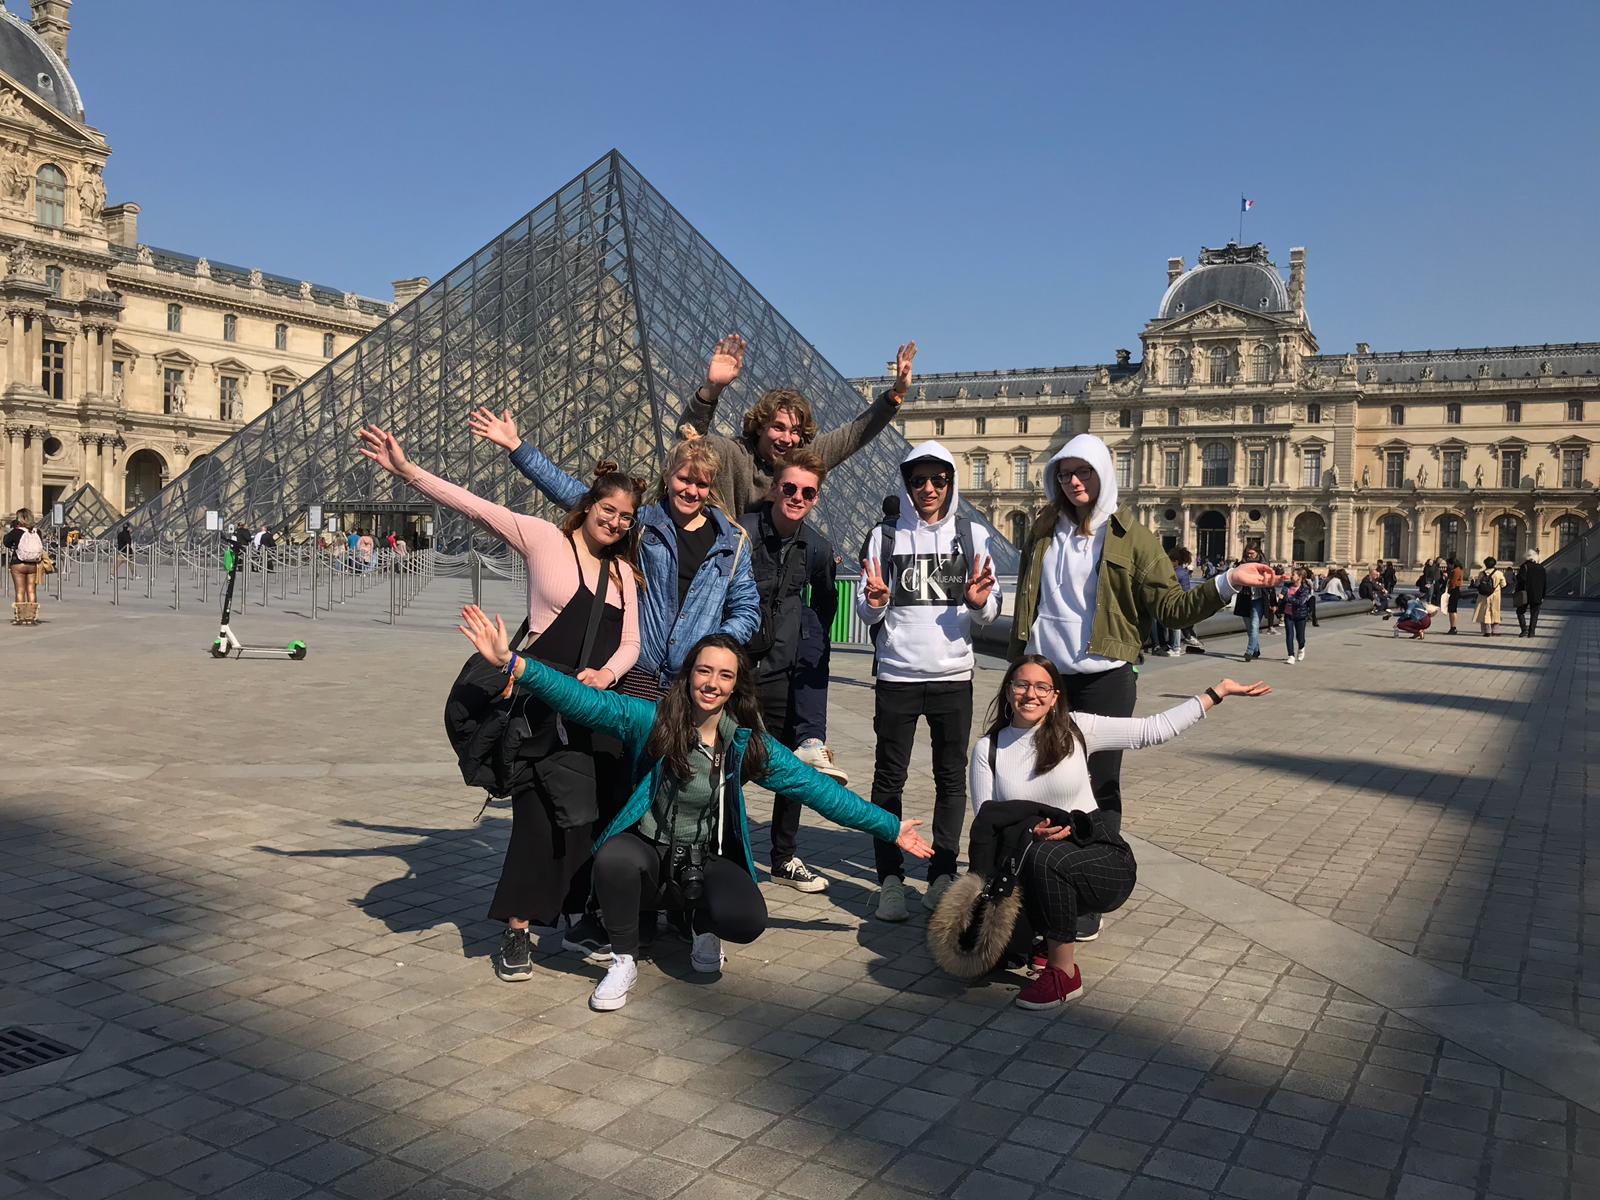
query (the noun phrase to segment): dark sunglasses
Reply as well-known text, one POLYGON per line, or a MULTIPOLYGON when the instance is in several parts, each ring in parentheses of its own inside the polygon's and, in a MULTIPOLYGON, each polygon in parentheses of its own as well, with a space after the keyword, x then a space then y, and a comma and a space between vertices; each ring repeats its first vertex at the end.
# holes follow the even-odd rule
POLYGON ((937 490, 941 491, 946 489, 950 486, 951 478, 948 474, 913 474, 908 481, 910 490, 916 491, 930 484, 937 490))
POLYGON ((804 500, 809 501, 816 499, 818 492, 817 487, 807 486, 801 486, 787 481, 780 484, 780 491, 787 497, 801 496, 804 500))

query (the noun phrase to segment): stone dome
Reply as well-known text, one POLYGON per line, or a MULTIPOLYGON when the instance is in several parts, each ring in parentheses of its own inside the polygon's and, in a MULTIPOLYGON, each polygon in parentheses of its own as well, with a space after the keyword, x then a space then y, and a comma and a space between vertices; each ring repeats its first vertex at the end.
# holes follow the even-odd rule
POLYGON ((0 2, 0 70, 34 95, 74 121, 83 122, 85 118, 81 97, 64 61, 42 41, 29 24, 4 8, 0 2))
POLYGON ((1223 252, 1204 252, 1199 264, 1174 280, 1163 297, 1159 312, 1160 319, 1170 319, 1194 312, 1218 300, 1245 311, 1282 313, 1291 311, 1286 284, 1263 253, 1243 262, 1244 254, 1230 255, 1231 261, 1215 261, 1223 252))

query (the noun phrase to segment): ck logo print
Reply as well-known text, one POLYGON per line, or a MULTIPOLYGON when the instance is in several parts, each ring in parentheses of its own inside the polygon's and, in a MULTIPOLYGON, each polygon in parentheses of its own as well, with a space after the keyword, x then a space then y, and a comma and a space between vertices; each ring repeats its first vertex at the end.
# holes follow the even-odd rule
POLYGON ((969 572, 964 554, 957 548, 947 558, 932 554, 898 555, 893 556, 892 603, 897 606, 954 606, 964 602, 964 594, 969 572))

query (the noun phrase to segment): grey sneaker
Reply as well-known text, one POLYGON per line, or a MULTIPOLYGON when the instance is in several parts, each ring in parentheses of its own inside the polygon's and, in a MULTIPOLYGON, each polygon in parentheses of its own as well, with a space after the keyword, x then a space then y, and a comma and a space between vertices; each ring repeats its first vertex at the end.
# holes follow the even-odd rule
POLYGON ((878 919, 891 922, 905 921, 908 916, 905 881, 899 876, 890 876, 881 883, 876 912, 878 919))
POLYGON ((836 765, 833 752, 819 739, 812 738, 804 740, 794 753, 798 759, 815 770, 833 779, 843 786, 848 784, 848 775, 836 765))
POLYGON ((930 913, 937 908, 940 900, 947 890, 955 881, 955 874, 942 874, 930 881, 923 900, 924 910, 930 913))
POLYGON ((804 893, 816 893, 826 891, 829 885, 827 879, 812 872, 799 857, 794 857, 785 864, 773 867, 771 874, 773 882, 794 888, 804 893))

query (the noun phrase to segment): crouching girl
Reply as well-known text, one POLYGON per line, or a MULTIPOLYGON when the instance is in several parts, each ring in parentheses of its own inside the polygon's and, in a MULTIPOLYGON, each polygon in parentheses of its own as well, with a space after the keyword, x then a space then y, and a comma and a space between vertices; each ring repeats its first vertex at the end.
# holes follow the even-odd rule
POLYGON ((638 915, 661 901, 686 911, 693 936, 690 964, 700 972, 717 973, 725 961, 722 942, 751 943, 765 930, 767 912, 755 875, 741 782, 748 780, 796 799, 832 821, 895 843, 917 858, 931 858, 933 849, 915 829, 922 822, 898 820, 806 765, 762 730, 751 665, 741 646, 725 634, 702 637, 686 657, 684 668, 658 703, 591 689, 540 663, 510 652, 503 620, 468 605, 461 629, 485 658, 502 666, 514 682, 567 720, 620 737, 636 783, 620 813, 596 843, 593 883, 611 943, 613 962, 589 1000, 595 1011, 620 1010, 637 979, 638 915))

